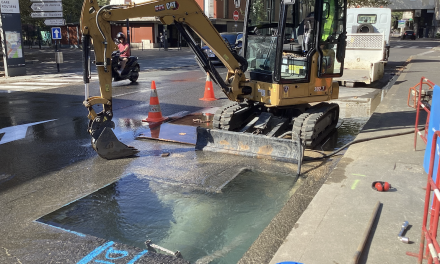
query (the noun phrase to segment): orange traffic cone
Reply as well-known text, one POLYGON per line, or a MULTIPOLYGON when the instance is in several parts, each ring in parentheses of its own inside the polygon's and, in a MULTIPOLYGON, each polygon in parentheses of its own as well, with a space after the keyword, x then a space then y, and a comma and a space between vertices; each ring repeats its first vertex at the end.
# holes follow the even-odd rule
POLYGON ((167 117, 163 117, 162 115, 158 97, 155 83, 156 82, 152 81, 151 89, 150 102, 148 117, 145 119, 141 121, 146 122, 161 122, 168 119, 167 117))
POLYGON ((212 81, 208 72, 207 75, 205 87, 204 97, 199 99, 200 100, 207 101, 211 101, 218 100, 215 96, 214 94, 212 81))

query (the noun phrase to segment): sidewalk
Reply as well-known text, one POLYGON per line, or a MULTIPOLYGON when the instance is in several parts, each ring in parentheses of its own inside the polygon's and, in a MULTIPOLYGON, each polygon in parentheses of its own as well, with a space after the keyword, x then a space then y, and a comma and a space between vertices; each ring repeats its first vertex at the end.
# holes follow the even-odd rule
MULTIPOLYGON (((363 142, 350 146, 346 153, 290 232, 269 264, 291 261, 308 264, 319 263, 351 263, 378 200, 382 203, 362 255, 358 263, 416 263, 416 258, 405 255, 407 251, 418 253, 423 215, 424 198, 427 175, 423 169, 423 161, 425 145, 419 138, 417 151, 413 150, 414 134, 363 142), (378 192, 372 189, 371 184, 375 181, 387 181, 396 189, 386 192, 378 192), (408 221, 410 226, 405 235, 412 243, 404 245, 397 237, 404 221, 408 221)), ((393 86, 356 139, 396 133, 413 129, 415 121, 415 110, 406 106, 408 89, 418 83, 423 75, 435 83, 440 83, 440 77, 437 71, 440 60, 440 51, 433 53, 414 57, 393 86)))

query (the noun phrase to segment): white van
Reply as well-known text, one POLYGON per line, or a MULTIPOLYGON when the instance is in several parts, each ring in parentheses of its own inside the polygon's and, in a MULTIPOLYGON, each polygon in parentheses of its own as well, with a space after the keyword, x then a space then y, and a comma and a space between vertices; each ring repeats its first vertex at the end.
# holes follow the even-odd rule
POLYGON ((352 87, 358 82, 368 84, 380 79, 384 76, 384 67, 389 57, 390 43, 391 17, 391 9, 387 8, 351 8, 347 10, 347 18, 346 22, 347 30, 347 43, 345 56, 343 76, 335 79, 348 87, 352 87))
MULTIPOLYGON (((390 41, 391 25, 391 8, 348 8, 347 11, 347 15, 346 26, 348 34, 353 33, 383 33, 386 43, 387 54, 389 54, 390 41)), ((388 59, 387 55, 384 61, 388 59)))

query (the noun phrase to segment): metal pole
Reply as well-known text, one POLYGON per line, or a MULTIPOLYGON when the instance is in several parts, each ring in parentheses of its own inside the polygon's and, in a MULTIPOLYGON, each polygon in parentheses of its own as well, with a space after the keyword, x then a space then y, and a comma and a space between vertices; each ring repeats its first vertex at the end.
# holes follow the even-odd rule
MULTIPOLYGON (((59 60, 56 55, 57 64, 57 70, 59 74, 60 70, 60 67, 58 62, 59 60)), ((58 44, 57 40, 55 40, 56 50, 57 53, 58 53, 58 47, 57 42, 58 44)), ((57 54, 55 54, 57 55, 59 55, 57 54)))
POLYGON ((127 42, 130 46, 130 32, 129 23, 129 19, 126 19, 126 23, 127 35, 127 42))
POLYGON ((367 227, 364 232, 362 236, 362 240, 358 247, 356 252, 354 255, 351 263, 354 264, 358 263, 358 261, 361 255, 368 238, 369 235, 375 219, 377 215, 381 203, 378 201, 375 206, 372 213, 371 217, 368 223, 367 227))

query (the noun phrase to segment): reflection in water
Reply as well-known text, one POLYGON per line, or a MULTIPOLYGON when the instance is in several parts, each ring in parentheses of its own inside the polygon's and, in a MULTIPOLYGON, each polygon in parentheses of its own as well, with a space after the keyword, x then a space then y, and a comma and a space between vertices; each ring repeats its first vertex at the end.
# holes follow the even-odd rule
POLYGON ((318 146, 317 149, 321 149, 327 151, 332 151, 337 149, 354 140, 360 132, 367 121, 368 121, 369 117, 363 118, 344 118, 341 125, 325 140, 321 144, 321 146, 318 146))
POLYGON ((224 188, 222 193, 213 193, 188 189, 181 185, 170 185, 129 176, 86 197, 40 219, 43 222, 67 229, 96 236, 134 246, 144 249, 144 242, 148 239, 154 243, 173 251, 180 250, 185 260, 197 263, 236 263, 278 212, 289 198, 289 192, 295 184, 295 178, 290 175, 271 174, 249 171, 244 171, 224 188))

